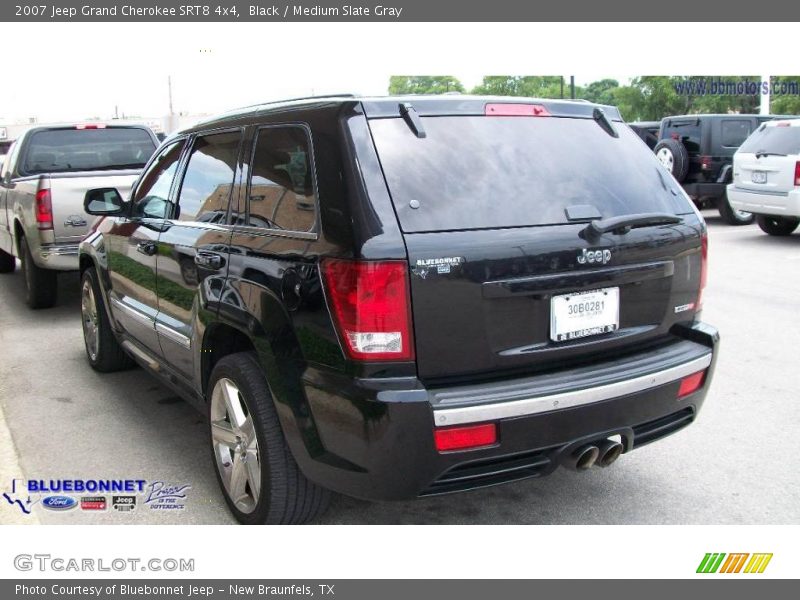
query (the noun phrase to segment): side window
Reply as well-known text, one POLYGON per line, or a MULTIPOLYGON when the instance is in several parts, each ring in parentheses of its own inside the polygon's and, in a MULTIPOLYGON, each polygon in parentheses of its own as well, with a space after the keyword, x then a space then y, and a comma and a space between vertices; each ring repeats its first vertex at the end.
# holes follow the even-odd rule
POLYGON ((310 232, 316 223, 316 204, 314 194, 309 137, 305 129, 299 126, 277 126, 260 129, 257 134, 248 189, 248 205, 247 224, 251 226, 299 232, 310 232))
POLYGON ((721 145, 727 147, 738 148, 750 134, 751 130, 751 124, 749 120, 735 119, 721 121, 721 145))
POLYGON ((235 174, 242 132, 236 131, 200 136, 195 140, 180 190, 178 201, 179 214, 175 216, 184 221, 197 221, 213 223, 224 222, 227 214, 228 205, 235 174))
POLYGON ((173 180, 177 171, 178 163, 183 145, 183 140, 179 140, 163 148, 155 159, 150 165, 142 177, 133 197, 133 216, 141 218, 156 218, 161 219, 166 218, 169 212, 169 194, 173 180))
POLYGON ((19 141, 15 141, 10 147, 8 153, 3 160, 2 168, 0 171, 0 179, 5 179, 8 174, 12 173, 19 147, 19 141))

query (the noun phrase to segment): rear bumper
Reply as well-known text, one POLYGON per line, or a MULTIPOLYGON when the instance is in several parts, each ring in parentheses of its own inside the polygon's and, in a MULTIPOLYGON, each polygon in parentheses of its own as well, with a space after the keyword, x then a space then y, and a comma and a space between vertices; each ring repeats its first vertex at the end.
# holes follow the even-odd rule
POLYGON ((718 338, 716 330, 699 322, 692 327, 675 327, 673 342, 629 357, 535 377, 444 389, 427 389, 415 378, 388 381, 358 380, 312 370, 306 371, 304 386, 314 424, 316 444, 300 443, 298 435, 287 435, 304 475, 324 486, 344 494, 374 500, 404 499, 466 490, 549 474, 578 446, 619 434, 626 452, 670 434, 692 423, 700 410, 713 376, 718 338), (498 442, 489 448, 441 453, 434 447, 433 430, 438 426, 490 422, 497 423, 498 442), (704 384, 698 391, 678 400, 681 377, 706 370, 704 384))
POLYGON ((800 217, 800 190, 796 190, 786 193, 767 193, 737 188, 734 183, 727 187, 728 198, 732 206, 736 209, 754 213, 775 216, 800 217))
POLYGON ((79 263, 78 244, 53 244, 51 245, 42 245, 36 254, 34 260, 38 266, 45 269, 69 271, 79 269, 79 263))

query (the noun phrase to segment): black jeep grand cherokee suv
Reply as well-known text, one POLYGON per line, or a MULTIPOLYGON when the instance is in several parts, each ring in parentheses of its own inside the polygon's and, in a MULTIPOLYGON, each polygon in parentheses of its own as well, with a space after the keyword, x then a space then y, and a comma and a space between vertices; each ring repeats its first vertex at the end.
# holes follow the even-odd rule
POLYGON ((706 269, 706 226, 677 183, 613 108, 578 102, 459 96, 390 98, 342 97, 296 100, 242 109, 171 137, 159 148, 125 202, 114 189, 91 190, 86 197, 87 212, 103 216, 81 245, 82 313, 88 360, 99 372, 122 368, 135 360, 209 415, 209 446, 226 501, 243 523, 292 523, 308 521, 325 509, 330 490, 366 499, 402 499, 460 491, 548 474, 561 464, 578 470, 610 465, 621 454, 670 434, 692 422, 702 405, 713 371, 718 333, 698 320, 706 269))

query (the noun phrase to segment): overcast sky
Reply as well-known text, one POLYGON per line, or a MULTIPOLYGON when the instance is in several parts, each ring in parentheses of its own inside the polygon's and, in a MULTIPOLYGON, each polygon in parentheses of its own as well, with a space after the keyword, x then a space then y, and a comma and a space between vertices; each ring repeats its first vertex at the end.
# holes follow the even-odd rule
MULTIPOLYGON (((382 28, 372 25, 354 26, 305 23, 209 25, 189 24, 2 24, 4 47, 23 49, 6 55, 14 58, 12 72, 6 78, 0 94, 0 123, 11 123, 37 117, 40 122, 112 117, 117 109, 122 116, 160 117, 168 113, 168 76, 172 79, 174 110, 186 113, 214 113, 245 105, 281 98, 330 93, 386 94, 391 74, 450 74, 459 78, 467 89, 479 83, 484 74, 550 75, 553 69, 538 72, 532 58, 517 66, 502 60, 502 52, 491 61, 470 59, 466 54, 445 49, 453 43, 443 34, 448 25, 415 25, 422 39, 426 30, 435 32, 429 54, 406 51, 409 27, 382 28), (521 65, 527 70, 508 70, 521 65)), ((579 84, 611 75, 596 68, 575 75, 579 84)), ((465 32, 462 41, 467 44, 469 32, 465 32)))

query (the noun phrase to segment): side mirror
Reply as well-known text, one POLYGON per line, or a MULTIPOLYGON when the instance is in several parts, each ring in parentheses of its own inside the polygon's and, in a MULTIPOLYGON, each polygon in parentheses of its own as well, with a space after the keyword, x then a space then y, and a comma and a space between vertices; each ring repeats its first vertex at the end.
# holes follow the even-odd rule
POLYGON ((123 214, 125 205, 121 195, 116 188, 98 188, 87 191, 84 198, 84 210, 88 215, 103 216, 119 216, 123 214))

